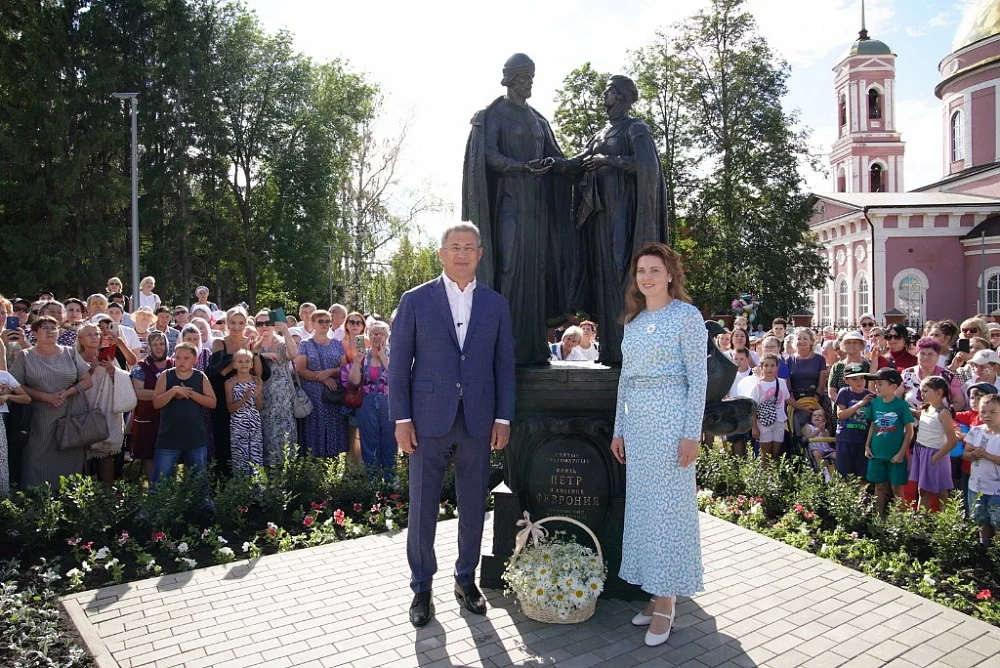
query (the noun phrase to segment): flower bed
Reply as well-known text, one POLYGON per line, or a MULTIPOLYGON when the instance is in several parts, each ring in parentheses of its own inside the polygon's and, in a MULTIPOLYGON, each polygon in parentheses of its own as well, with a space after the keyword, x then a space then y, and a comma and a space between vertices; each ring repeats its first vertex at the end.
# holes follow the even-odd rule
MULTIPOLYGON (((339 459, 297 458, 279 467, 264 469, 255 477, 218 480, 212 493, 213 508, 207 507, 202 483, 181 475, 150 490, 143 482, 123 482, 110 492, 94 480, 80 476, 65 479, 57 492, 45 486, 22 491, 0 502, 0 660, 2 666, 88 666, 92 661, 80 647, 69 640, 68 626, 57 604, 57 597, 66 593, 343 540, 406 527, 408 510, 407 471, 404 465, 397 467, 397 486, 371 481, 361 467, 339 459)), ((438 519, 456 517, 453 468, 447 475, 438 519)))
POLYGON ((863 487, 837 478, 828 483, 810 469, 786 460, 779 465, 762 464, 759 459, 742 459, 714 449, 698 460, 699 506, 705 512, 875 577, 1000 627, 1000 547, 979 545, 977 527, 963 517, 961 502, 955 497, 939 512, 918 511, 900 504, 891 507, 883 520, 875 511, 874 501, 863 487))

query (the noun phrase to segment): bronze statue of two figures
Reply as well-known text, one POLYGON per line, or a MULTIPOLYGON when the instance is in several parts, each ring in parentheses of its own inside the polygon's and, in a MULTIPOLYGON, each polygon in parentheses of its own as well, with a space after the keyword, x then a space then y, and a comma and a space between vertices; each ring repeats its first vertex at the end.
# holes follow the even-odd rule
MULTIPOLYGON (((474 115, 467 145, 463 174, 462 218, 479 226, 484 250, 476 278, 508 298, 512 312, 518 366, 547 365, 550 355, 547 339, 547 322, 575 312, 585 312, 597 323, 600 336, 600 362, 612 366, 621 365, 622 319, 631 258, 646 242, 668 242, 664 182, 654 140, 646 123, 628 114, 639 96, 635 83, 626 76, 611 76, 603 95, 608 124, 591 139, 579 155, 567 157, 559 147, 548 121, 528 105, 535 71, 534 62, 525 54, 515 54, 504 65, 502 82, 508 92, 474 115)), ((723 405, 721 401, 736 375, 736 367, 708 340, 709 385, 705 427, 710 434, 749 430, 747 406, 723 405)))

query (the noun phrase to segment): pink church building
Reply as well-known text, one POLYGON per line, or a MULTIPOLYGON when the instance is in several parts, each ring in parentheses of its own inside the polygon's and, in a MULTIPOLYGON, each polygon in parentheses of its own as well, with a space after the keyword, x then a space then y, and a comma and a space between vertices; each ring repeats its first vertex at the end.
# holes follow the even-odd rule
POLYGON ((839 132, 830 154, 833 193, 813 193, 814 216, 809 223, 830 269, 827 284, 813 295, 816 324, 849 325, 871 312, 880 322, 888 311, 900 311, 910 325, 943 318, 961 319, 980 312, 1000 315, 1000 0, 979 0, 970 6, 953 42, 952 51, 939 64, 940 81, 934 91, 940 102, 945 141, 942 147, 942 179, 909 192, 904 189, 904 144, 896 120, 895 91, 895 55, 885 43, 869 37, 865 28, 834 69, 835 101, 839 132))

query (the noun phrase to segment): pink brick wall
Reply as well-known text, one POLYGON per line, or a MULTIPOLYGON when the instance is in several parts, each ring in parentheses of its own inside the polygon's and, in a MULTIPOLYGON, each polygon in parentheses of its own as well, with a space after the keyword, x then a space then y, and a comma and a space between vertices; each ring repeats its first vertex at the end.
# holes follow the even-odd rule
POLYGON ((972 165, 980 165, 992 162, 996 159, 996 90, 993 86, 972 93, 972 165))
POLYGON ((892 282, 898 273, 905 268, 915 268, 921 270, 928 278, 930 283, 926 304, 926 317, 932 319, 952 318, 957 319, 974 310, 975 296, 970 301, 966 293, 965 259, 961 245, 957 237, 911 237, 891 238, 886 241, 886 279, 887 309, 896 306, 892 282))

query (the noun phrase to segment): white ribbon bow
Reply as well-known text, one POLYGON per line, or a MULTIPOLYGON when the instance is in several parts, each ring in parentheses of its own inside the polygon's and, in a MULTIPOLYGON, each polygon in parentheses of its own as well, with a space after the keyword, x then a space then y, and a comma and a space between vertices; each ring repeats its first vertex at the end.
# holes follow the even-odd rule
POLYGON ((516 551, 519 552, 523 550, 530 538, 533 544, 537 547, 540 540, 544 539, 548 534, 547 530, 539 524, 531 522, 529 511, 524 511, 523 515, 524 519, 518 521, 515 525, 525 527, 516 535, 516 551))

